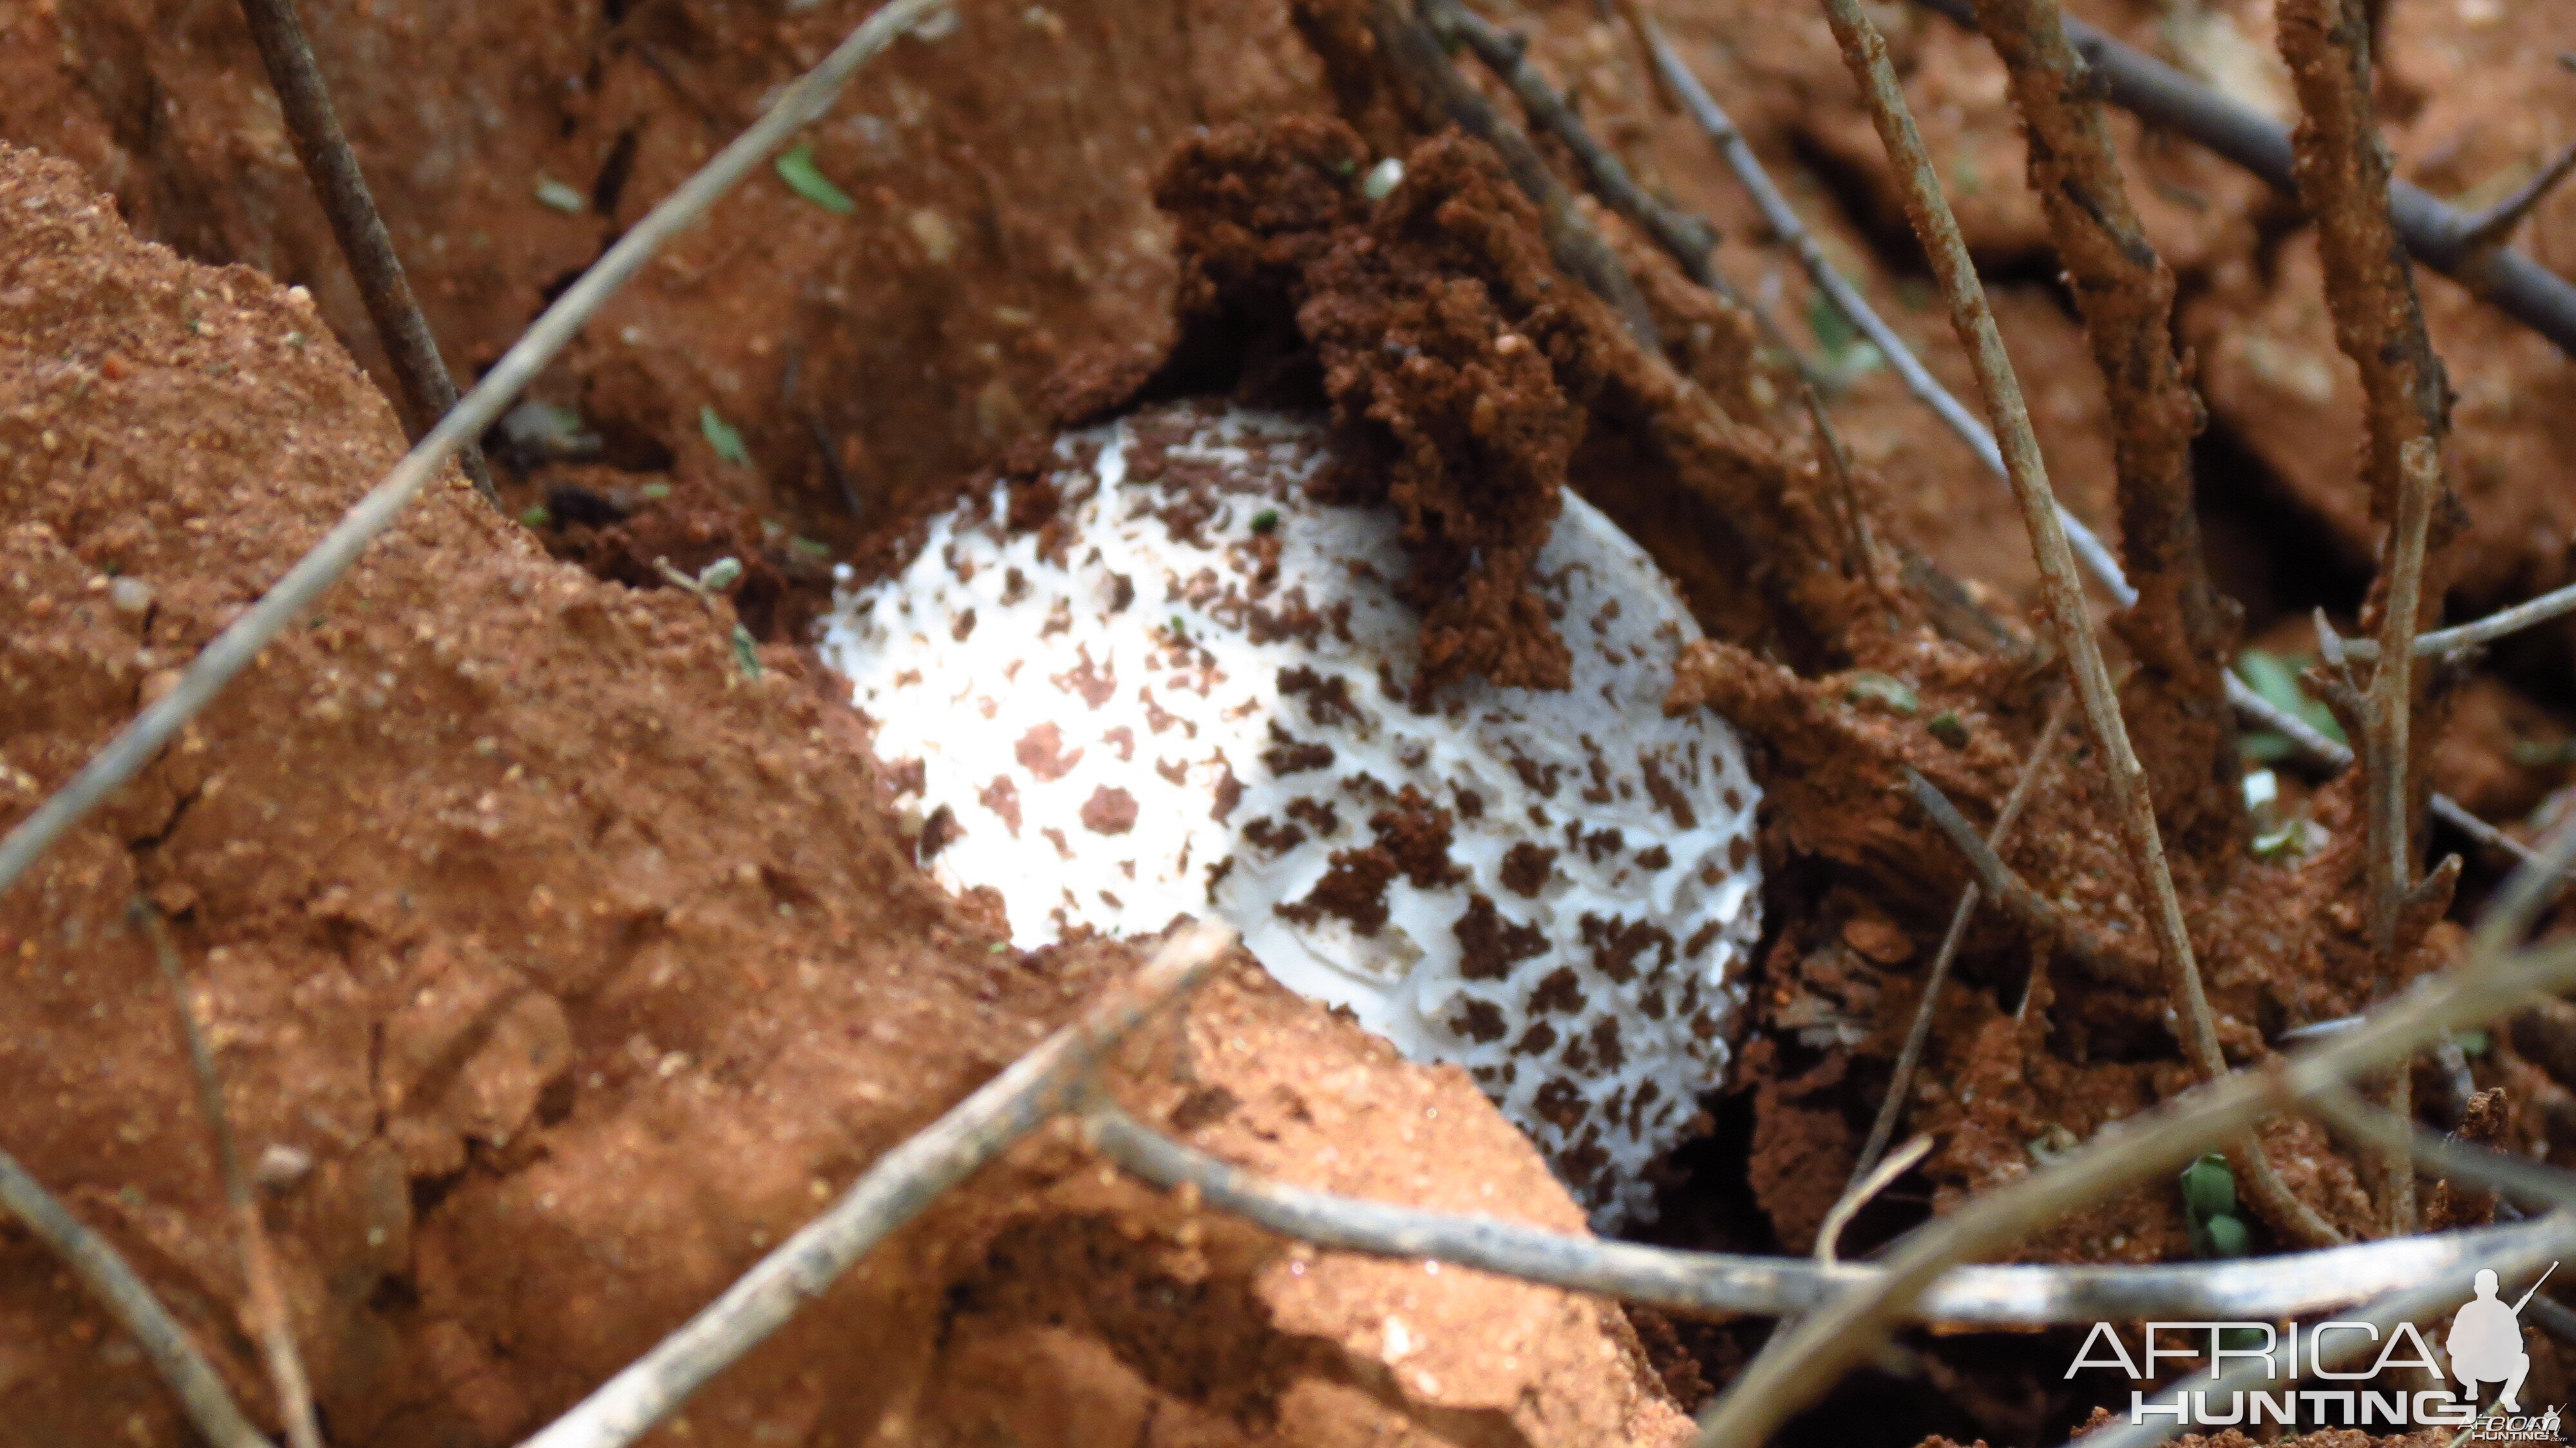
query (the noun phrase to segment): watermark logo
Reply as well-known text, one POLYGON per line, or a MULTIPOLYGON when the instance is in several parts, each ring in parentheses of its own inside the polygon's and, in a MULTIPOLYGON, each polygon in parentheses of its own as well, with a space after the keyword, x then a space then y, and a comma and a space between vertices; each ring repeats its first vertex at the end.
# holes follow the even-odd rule
POLYGON ((2212 1377, 2225 1378, 2234 1365, 2259 1366, 2264 1388, 2192 1389, 2152 1396, 2142 1388, 2132 1389, 2129 1422, 2142 1423, 2161 1418, 2184 1430, 2264 1426, 2404 1430, 2433 1425, 2469 1429, 2463 1436, 2479 1441, 2559 1441, 2560 1409, 2529 1412, 2520 1399, 2531 1367, 2520 1316, 2541 1284, 2537 1282, 2510 1304, 2500 1298, 2497 1273, 2481 1269, 2474 1278, 2474 1296, 2456 1312, 2442 1341, 2448 1366, 2411 1322, 2384 1333, 2374 1322, 2334 1320, 2310 1325, 2236 1321, 2148 1322, 2141 1354, 2135 1356, 2109 1323, 2095 1323, 2068 1370, 2116 1369, 2141 1386, 2161 1376, 2158 1365, 2205 1358, 2212 1377), (2493 1406, 2480 1411, 2490 1389, 2493 1406))

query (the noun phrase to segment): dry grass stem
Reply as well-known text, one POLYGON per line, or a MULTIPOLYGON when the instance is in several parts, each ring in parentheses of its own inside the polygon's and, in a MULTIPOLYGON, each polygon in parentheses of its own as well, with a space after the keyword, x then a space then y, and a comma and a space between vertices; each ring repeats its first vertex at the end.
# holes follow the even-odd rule
POLYGON ((821 62, 784 90, 770 110, 654 207, 548 308, 495 365, 338 523, 252 605, 197 655, 168 694, 142 711, 70 780, 0 839, 0 894, 13 887, 60 836, 141 769, 273 639, 336 580, 438 474, 443 463, 495 422, 522 390, 646 263, 796 132, 829 111, 844 84, 857 70, 949 0, 887 0, 821 62))
MULTIPOLYGON (((1940 995, 1981 898, 1980 886, 1974 883, 1963 889, 1925 980, 1923 991, 1872 1126, 1846 1187, 1846 1194, 1856 1189, 1886 1148, 1902 1118, 1914 1075, 1928 1040, 1940 995)), ((2067 723, 2071 697, 2061 690, 2052 701, 2048 715, 1987 836, 1979 843, 2000 869, 1999 853, 2046 768, 2067 723)), ((1923 780, 1918 788, 1940 798, 1938 790, 1923 780)), ((1975 855, 1968 856, 1973 869, 1978 865, 1975 855)))
MULTIPOLYGON (((263 61, 303 169, 313 187, 397 379, 410 436, 417 443, 457 401, 457 390, 343 129, 292 0, 241 0, 241 9, 263 61)), ((497 503, 497 491, 478 447, 469 437, 454 453, 476 490, 497 503)))
POLYGON ((1936 1141, 1930 1133, 1918 1134, 1860 1178, 1854 1181, 1831 1207, 1820 1226, 1813 1254, 1818 1263, 1829 1267, 1837 1264, 1840 1236, 1860 1210, 1906 1172, 1928 1155, 1936 1141))
MULTIPOLYGON (((1097 1100, 1086 1110, 1085 1131, 1100 1153, 1140 1179, 1168 1189, 1195 1188, 1204 1206, 1311 1245, 1398 1260, 1431 1260, 1678 1311, 1788 1317, 1822 1308, 1849 1290, 1873 1288, 1886 1274, 1878 1264, 1674 1250, 1329 1194, 1260 1177, 1145 1126, 1112 1103, 1097 1100)), ((2531 1223, 2235 1261, 2123 1266, 1952 1266, 1897 1308, 1906 1318, 1951 1327, 2024 1327, 2130 1317, 2279 1317, 2329 1310, 2442 1274, 2472 1257, 2510 1248, 2535 1231, 2531 1223)))
POLYGON ((152 1292, 106 1241, 87 1229, 8 1153, 0 1150, 0 1209, 19 1221, 66 1266, 110 1318, 125 1330, 178 1401, 190 1424, 215 1448, 273 1448, 239 1409, 220 1375, 152 1292))
POLYGON ((309 1378, 294 1339, 288 1304, 278 1276, 273 1249, 225 1106, 221 1077, 197 1015, 185 972, 162 916, 148 901, 136 899, 129 916, 146 934, 172 1002, 210 1136, 224 1198, 233 1221, 246 1295, 246 1315, 261 1352, 291 1448, 321 1448, 322 1439, 312 1399, 309 1378))
MULTIPOLYGON (((2127 732, 2089 614, 2023 397, 1982 288, 1879 32, 1855 0, 1825 0, 1826 12, 1891 161, 1918 238, 1925 247, 1994 421, 2039 570, 2045 606, 2093 735, 2102 750, 2115 819, 2167 977, 2186 1053, 2206 1080, 2225 1074, 2227 1067, 2163 849, 2150 790, 2127 732)), ((2284 1185, 2258 1145, 2248 1139, 2235 1151, 2239 1174, 2252 1204, 2278 1231, 2311 1244, 2338 1241, 2342 1235, 2284 1185)))
POLYGON ((1133 975, 1114 985, 1069 1023, 921 1131, 882 1155, 824 1214, 800 1229, 697 1315, 524 1444, 521 1448, 620 1448, 639 1439, 700 1387, 786 1323, 804 1305, 828 1290, 863 1256, 947 1191, 1031 1132, 1078 1104, 1097 1065, 1133 1030, 1197 984, 1234 942, 1234 933, 1221 925, 1197 924, 1172 935, 1133 975))
POLYGON ((2502 245, 2514 231, 2571 173, 2576 173, 2576 144, 2570 144, 2536 175, 2512 193, 2485 210, 2463 216, 2458 240, 2463 247, 2478 248, 2502 245))

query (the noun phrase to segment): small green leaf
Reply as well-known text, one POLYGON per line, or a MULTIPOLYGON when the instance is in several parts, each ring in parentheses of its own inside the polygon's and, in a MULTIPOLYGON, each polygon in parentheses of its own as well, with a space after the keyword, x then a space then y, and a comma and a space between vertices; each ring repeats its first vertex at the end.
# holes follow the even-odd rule
POLYGON ((722 461, 738 466, 748 465, 751 459, 740 433, 723 419, 712 406, 702 405, 699 420, 702 433, 722 461))
POLYGON ((578 214, 587 208, 588 201, 576 188, 540 173, 534 187, 535 199, 541 204, 565 214, 578 214))
POLYGON ((731 642, 736 664, 745 677, 756 680, 763 676, 763 667, 758 657, 755 640, 742 625, 736 624, 732 631, 731 642))
POLYGON ((1927 721, 1927 729, 1938 740, 1953 749, 1965 748, 1969 740, 1969 729, 1954 710, 1943 710, 1927 721))
POLYGON ((792 556, 810 560, 825 560, 832 556, 831 546, 821 541, 800 535, 789 538, 788 551, 792 556))
POLYGON ((800 143, 777 156, 773 167, 783 181, 802 198, 836 215, 850 215, 856 211, 855 201, 818 170, 809 144, 800 143))
POLYGON ((2180 1174, 2180 1183, 2187 1214, 2194 1220, 2204 1224, 2233 1212, 2236 1204, 2236 1192, 2232 1172, 2222 1154, 2210 1153, 2198 1158, 2180 1174))
POLYGON ((1265 508, 1256 513, 1250 521, 1251 530, 1257 534, 1267 535, 1275 531, 1280 523, 1280 512, 1274 508, 1265 508))
POLYGON ((2249 687, 2277 708, 2294 715, 2336 742, 2346 742, 2341 726, 2324 705, 2307 694, 2297 676, 2306 661, 2302 658, 2285 658, 2260 649, 2246 649, 2238 656, 2237 672, 2249 687))
POLYGON ((1844 689, 1846 699, 1855 704, 1866 702, 1874 703, 1901 715, 1911 716, 1919 711, 1919 699, 1911 686, 1900 680, 1882 673, 1859 671, 1847 677, 1844 689))
POLYGON ((2233 1215, 2219 1215, 2211 1218, 2202 1225, 2202 1231, 2209 1255, 2220 1258, 2243 1257, 2250 1249, 2250 1234, 2241 1220, 2233 1215))
POLYGON ((532 530, 546 527, 552 520, 550 512, 546 506, 539 504, 530 507, 523 511, 519 519, 523 526, 532 530))
POLYGON ((2492 1036, 2484 1029, 2468 1029, 2454 1032, 2453 1039, 2464 1055, 2474 1058, 2486 1055, 2492 1049, 2492 1036))
POLYGON ((641 495, 648 500, 659 501, 672 497, 673 487, 669 482, 653 482, 642 485, 641 495))
POLYGON ((709 593, 721 593, 740 580, 745 569, 736 557, 726 556, 713 561, 702 570, 696 578, 697 587, 709 593))

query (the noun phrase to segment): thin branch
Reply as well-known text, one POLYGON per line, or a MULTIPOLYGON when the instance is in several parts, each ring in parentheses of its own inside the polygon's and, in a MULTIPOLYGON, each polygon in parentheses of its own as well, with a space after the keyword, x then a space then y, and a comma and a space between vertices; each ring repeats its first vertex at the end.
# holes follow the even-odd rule
POLYGON ((1822 1265, 1830 1267, 1837 1264, 1840 1235, 1863 1207, 1929 1154, 1936 1141, 1929 1132, 1912 1138, 1896 1152, 1854 1181, 1827 1212, 1820 1227, 1812 1256, 1822 1265))
POLYGON ((291 1448, 321 1448, 322 1441, 306 1370, 295 1343, 285 1295, 277 1274, 273 1250, 224 1104, 223 1085, 191 999, 186 975, 159 910, 139 897, 129 909, 129 918, 145 932, 172 1001, 197 1088, 200 1108, 211 1135, 221 1185, 234 1226, 246 1293, 247 1314, 259 1343, 291 1448))
POLYGON ((2153 989, 2157 978, 2152 968, 2141 969, 2124 960, 2089 929, 2015 875, 1935 785, 1909 766, 1904 771, 1910 792, 1921 809, 1971 867, 1981 899, 1990 899, 2038 942, 2062 948, 2094 978, 2139 989, 2153 989))
MULTIPOLYGON (((2491 1248, 2448 1275, 2390 1293, 2344 1320, 2371 1323, 2378 1331, 2337 1334, 2321 1353, 2313 1351, 2303 1365, 2309 1374, 2320 1366, 2339 1367, 2378 1349, 2385 1334, 2399 1323, 2418 1321, 2450 1309, 2469 1296, 2476 1269, 2494 1269, 2502 1282, 2512 1283, 2576 1247, 2576 1212, 2561 1210, 2529 1224, 2541 1228, 2532 1238, 2491 1248)), ((2299 1377, 2275 1378, 2270 1363, 2257 1360, 2224 1375, 2202 1372, 2161 1395, 2164 1403, 2184 1402, 2186 1394, 2206 1394, 2208 1398, 2225 1402, 2232 1393, 2255 1390, 2276 1391, 2299 1377)), ((2182 1431, 2179 1423, 2164 1415, 2139 1414, 2136 1421, 2117 1421, 2084 1436, 2066 1448, 2150 1448, 2182 1431)))
MULTIPOLYGON (((1845 1189, 1853 1191, 1886 1148, 1902 1118, 1912 1079, 1929 1036, 1939 997, 1981 897, 1980 887, 1974 883, 1963 889, 1925 981, 1924 989, 1873 1124, 1845 1189)), ((2045 722, 1997 816, 1995 824, 1981 843, 1990 858, 2001 850, 2053 754, 2068 719, 2070 696, 2061 690, 2053 700, 2045 722)), ((1918 787, 1939 795, 1925 780, 1918 787)), ((1921 778, 1909 771, 1910 783, 1921 778)))
MULTIPOLYGON (((1918 237, 1928 254, 1998 432, 2040 575, 2044 602, 2087 720, 2105 761, 2117 826, 2165 969, 2185 1050, 2205 1080, 2223 1076, 2228 1069, 2167 863, 2147 782, 2130 741, 2092 623, 2025 403, 1985 294, 1907 104, 1881 34, 1855 0, 1824 0, 1826 12, 1891 161, 1918 237)), ((2342 1234, 2291 1191, 2250 1137, 2235 1150, 2240 1175, 2253 1206, 2277 1229, 2312 1243, 2340 1241, 2342 1234)))
MULTIPOLYGON (((457 388, 419 305, 348 140, 292 0, 241 0, 241 9, 275 91, 303 169, 328 220, 399 383, 410 436, 417 444, 457 402, 457 388)), ((456 447, 455 456, 478 491, 497 504, 497 491, 477 444, 470 438, 456 447)))
MULTIPOLYGON (((2252 173, 2286 195, 2295 193, 2293 149, 2289 130, 2083 22, 2069 18, 2066 31, 2114 103, 2151 125, 2182 135, 2252 173)), ((2576 358, 2576 285, 2521 254, 2505 248, 2463 246, 2461 213, 2401 179, 2389 188, 2397 232, 2414 256, 2576 358)), ((1972 0, 1915 0, 1968 28, 1975 28, 1972 0)))
POLYGON ((2458 244, 2469 249, 2503 245, 2515 229, 2572 173, 2576 173, 2576 144, 2570 144, 2536 175, 2511 194, 2482 211, 2461 216, 2458 244))
POLYGON ((1695 283, 1715 291, 1720 285, 1710 257, 1718 236, 1705 219, 1656 199, 1641 187, 1615 153, 1593 136, 1566 101, 1529 60, 1527 37, 1500 29, 1464 8, 1457 0, 1424 0, 1424 16, 1435 32, 1461 40, 1510 89, 1532 122, 1556 137, 1571 152, 1593 191, 1669 253, 1695 283))
POLYGON ((1515 185, 1539 207, 1547 243, 1560 266, 1613 308, 1642 348, 1651 354, 1660 350, 1657 330, 1636 283, 1522 131, 1499 115, 1459 74, 1439 42, 1408 7, 1407 0, 1374 0, 1365 15, 1382 55, 1414 91, 1423 107, 1494 149, 1515 185))
MULTIPOLYGON (((2007 474, 1992 432, 1936 379, 1850 282, 1834 269, 1727 113, 1718 106, 1658 28, 1646 23, 1660 73, 1673 85, 1755 201, 1775 236, 1790 249, 1827 300, 1880 350, 1906 387, 1964 440, 1998 478, 2007 474)), ((2261 697, 2231 672, 2225 682, 2227 701, 2242 717, 2289 740, 2302 756, 2336 773, 2353 764, 2351 750, 2261 697)), ((2115 603, 2126 608, 2138 597, 2107 547, 2079 520, 2061 506, 2059 516, 2075 554, 2115 603)), ((2436 793, 2431 802, 2432 812, 2494 854, 2521 862, 2531 858, 2531 850, 2447 797, 2436 793)), ((2533 613, 2496 630, 2489 638, 2576 609, 2576 584, 2522 608, 2533 613)), ((2070 17, 2066 31, 2097 69, 2104 64, 2102 35, 2070 17)), ((1919 0, 1963 24, 1974 26, 1968 0, 1919 0)), ((2287 134, 2279 137, 2282 176, 2289 174, 2287 134)), ((2570 289, 2570 338, 2576 340, 2576 289, 2570 289)), ((2195 84, 2166 69, 2172 84, 2197 91, 2195 84)), ((2112 99, 2127 106, 2116 83, 2112 99)), ((2484 639, 2462 638, 2454 648, 2484 639)), ((2159 65, 2127 52, 2142 65, 2159 65)))
MULTIPOLYGON (((1204 1207, 1236 1216, 1298 1242, 1397 1260, 1431 1260, 1685 1313, 1787 1317, 1820 1309, 1853 1290, 1874 1290, 1888 1270, 1874 1263, 1819 1263, 1811 1258, 1692 1252, 1553 1231, 1485 1216, 1462 1216, 1339 1196, 1265 1179, 1155 1131, 1104 1099, 1086 1109, 1085 1132, 1101 1154, 1140 1179, 1167 1189, 1195 1188, 1204 1207)), ((2144 1317, 2269 1319, 2331 1310, 2453 1271, 2459 1262, 2521 1244, 2537 1227, 2528 1222, 2237 1261, 2133 1266, 1952 1266, 1901 1305, 1908 1319, 1954 1328, 2025 1327, 2144 1317)))
MULTIPOLYGON (((1766 1349, 1701 1421, 1700 1445, 1751 1448, 1823 1393, 1910 1315, 1908 1303, 1957 1263, 2004 1250, 2074 1211, 2178 1167, 2210 1147, 2241 1136, 2264 1119, 2410 1058, 2449 1031, 2493 1020, 2576 981, 2576 941, 2516 953, 2480 949, 2460 971, 2435 978, 2373 1012, 2362 1025, 2262 1069, 2237 1072, 2098 1131, 2092 1140, 2041 1169, 1988 1191, 1903 1238, 1883 1261, 1887 1274, 1820 1307, 1776 1350, 1766 1349)), ((2516 938, 2528 914, 2491 912, 2486 925, 2500 939, 2516 938)), ((2559 849, 2553 867, 2564 871, 2567 855, 2559 849)))
POLYGON ((192 1426, 215 1448, 272 1448, 236 1405, 221 1377, 151 1291, 106 1241, 87 1229, 9 1154, 0 1150, 0 1208, 18 1220, 59 1257, 106 1312, 125 1329, 178 1401, 192 1426))
POLYGON ((2467 1181, 2526 1204, 2553 1209, 2576 1209, 2576 1174, 2500 1151, 2463 1143, 2423 1129, 2402 1113, 2373 1106, 2352 1089, 2324 1092, 2306 1103, 2309 1112, 2344 1131, 2437 1174, 2467 1181))
POLYGON ((786 1323, 807 1302, 822 1295, 875 1246, 924 1211, 935 1199, 1031 1132, 1078 1104, 1096 1067, 1123 1038, 1198 983, 1235 941, 1232 930, 1203 922, 1173 935, 1134 974, 1114 985, 1062 1028, 923 1130, 885 1153, 820 1217, 804 1226, 693 1318, 525 1443, 521 1448, 618 1448, 636 1441, 704 1384, 786 1323))
MULTIPOLYGON (((2473 648, 2576 611, 2576 584, 2570 584, 2467 624, 2417 635, 2411 648, 2417 657, 2443 656, 2473 648)), ((2346 640, 2347 655, 2358 660, 2375 660, 2378 656, 2377 643, 2367 640, 2346 640)))
MULTIPOLYGON (((2442 485, 2438 452, 2429 437, 2407 442, 2402 461, 2402 484, 2389 546, 2386 601, 2381 613, 2380 662, 2374 672, 2367 705, 2368 795, 2366 814, 2368 909, 2373 946, 2389 979, 2394 979, 2401 964, 2400 920, 2414 891, 2413 830, 2408 786, 2409 736, 2414 707, 2412 640, 2420 607, 2428 525, 2442 485)), ((2391 1234, 2416 1230, 2416 1198, 2413 1166, 2404 1151, 2392 1151, 2385 1157, 2383 1198, 2391 1234)), ((2401 1069, 2392 1075, 2390 1109, 2404 1117, 2412 1114, 2411 1071, 2401 1069)))
POLYGON ((2209 579, 2195 504, 2194 443, 2206 416, 2173 344, 2175 277, 2145 235, 2122 175, 2102 101, 2086 83, 2085 66, 2067 40, 2057 0, 1975 0, 1985 34, 2006 68, 2011 96, 2027 130, 2028 187, 2039 200, 2104 386, 2113 446, 2121 555, 2138 596, 2119 628, 2137 667, 2122 689, 2146 731, 2176 740, 2187 755, 2166 773, 2162 815, 2180 840, 2232 848, 2245 818, 2234 729, 2222 700, 2238 634, 2238 613, 2209 579))
POLYGON ((647 262, 797 131, 828 112, 852 74, 948 0, 888 0, 814 68, 788 87, 769 111, 653 208, 551 305, 470 392, 359 502, 267 592, 198 654, 169 693, 145 709, 60 789, 0 839, 0 894, 11 888, 62 834, 137 773, 265 647, 334 582, 436 476, 441 464, 496 420, 520 391, 647 262))

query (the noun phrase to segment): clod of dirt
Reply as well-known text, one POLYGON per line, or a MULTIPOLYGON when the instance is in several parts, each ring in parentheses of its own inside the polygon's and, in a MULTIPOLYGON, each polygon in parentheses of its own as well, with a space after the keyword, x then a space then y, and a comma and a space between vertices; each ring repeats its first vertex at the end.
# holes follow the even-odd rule
POLYGON ((1652 1210, 1645 1168, 1689 1126, 1701 1092, 1719 1084, 1760 912, 1751 784, 1734 730, 1710 711, 1666 717, 1672 658, 1699 630, 1649 558, 1588 505, 1570 495, 1532 569, 1532 592, 1569 641, 1569 689, 1513 689, 1469 679, 1431 688, 1415 615, 1395 594, 1407 563, 1394 508, 1320 503, 1310 489, 1335 463, 1327 431, 1310 418, 1200 404, 1159 407, 1061 440, 1054 469, 1019 490, 1004 485, 933 522, 908 568, 844 599, 824 638, 825 658, 854 681, 884 757, 939 828, 934 868, 957 889, 997 891, 1019 943, 1033 946, 1092 929, 1135 935, 1210 909, 1239 925, 1253 954, 1290 987, 1352 1012, 1414 1059, 1460 1063, 1545 1149, 1605 1226, 1652 1210))
MULTIPOLYGON (((803 684, 796 654, 771 648, 751 679, 695 599, 609 585, 543 555, 452 477, 424 498, 130 787, 0 900, 0 1141, 131 1259, 259 1414, 267 1395, 241 1321, 231 1235, 169 1008, 147 949, 120 921, 137 893, 168 911, 217 1049, 246 1158, 284 1162, 264 1200, 292 1309, 335 1440, 400 1448, 511 1443, 677 1325, 879 1155, 1035 1042, 1131 956, 1106 944, 1026 958, 995 943, 914 867, 852 715, 803 684)), ((1122 1181, 1062 1138, 1036 1143, 939 1206, 686 1408, 686 1429, 712 1442, 823 1443, 898 1431, 927 1444, 988 1441, 992 1423, 1047 1424, 1066 1444, 1126 1447, 1158 1421, 1212 1443, 1676 1443, 1688 1427, 1657 1393, 1615 1308, 1490 1278, 1310 1253, 1122 1181)), ((66 166, 0 147, 0 618, 0 827, 24 817, 400 453, 393 417, 301 298, 248 271, 199 268, 134 240, 66 166)), ((1315 1186, 1574 1228, 1582 1219, 1526 1144, 1457 1073, 1423 1071, 1238 965, 1118 1087, 1133 1108, 1210 1149, 1315 1186)), ((184 1433, 148 1369, 32 1241, 0 1227, 0 1443, 179 1443, 184 1433)))

